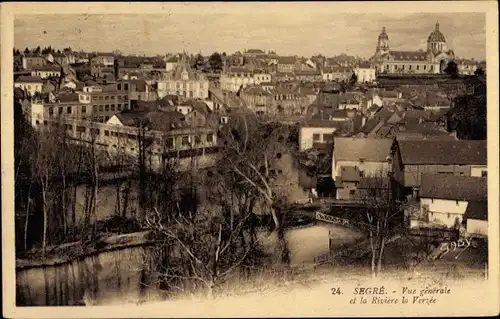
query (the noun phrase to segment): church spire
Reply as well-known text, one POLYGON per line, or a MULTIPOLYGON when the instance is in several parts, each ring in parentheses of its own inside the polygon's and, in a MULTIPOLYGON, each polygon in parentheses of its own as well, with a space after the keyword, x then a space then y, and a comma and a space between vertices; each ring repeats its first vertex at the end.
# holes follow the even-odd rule
POLYGON ((437 21, 435 26, 435 30, 438 31, 439 31, 439 22, 437 21))
POLYGON ((382 33, 386 33, 386 28, 387 27, 383 26, 382 31, 382 33))

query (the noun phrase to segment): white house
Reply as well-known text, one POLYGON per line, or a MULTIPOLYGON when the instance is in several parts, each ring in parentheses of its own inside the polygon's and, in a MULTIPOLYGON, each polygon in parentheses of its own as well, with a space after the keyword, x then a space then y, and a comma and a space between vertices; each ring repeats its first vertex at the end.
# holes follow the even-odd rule
POLYGON ((357 82, 360 83, 370 83, 376 80, 376 71, 374 67, 373 67, 368 63, 361 63, 356 67, 355 67, 353 71, 357 78, 357 82))
POLYGON ((350 166, 358 169, 361 177, 377 177, 386 176, 391 171, 392 165, 391 148, 393 141, 392 139, 368 138, 342 137, 335 137, 334 140, 332 160, 332 177, 334 180, 341 175, 341 169, 345 166, 350 166))
POLYGON ((338 121, 333 121, 316 119, 312 119, 308 121, 301 124, 299 131, 299 139, 300 151, 304 151, 312 148, 318 144, 328 144, 333 142, 333 133, 338 129, 344 125, 338 121))
POLYGON ((458 228, 462 226, 467 208, 470 202, 485 202, 487 197, 487 179, 482 177, 460 176, 449 174, 422 174, 420 186, 420 216, 427 220, 427 227, 438 228, 458 228))
POLYGON ((469 202, 466 209, 464 218, 466 226, 466 233, 470 236, 481 236, 488 237, 488 213, 487 202, 469 202))
POLYGON ((43 84, 43 80, 38 76, 21 76, 15 80, 14 83, 14 87, 20 88, 23 90, 27 92, 32 96, 37 92, 41 93, 42 92, 43 84))

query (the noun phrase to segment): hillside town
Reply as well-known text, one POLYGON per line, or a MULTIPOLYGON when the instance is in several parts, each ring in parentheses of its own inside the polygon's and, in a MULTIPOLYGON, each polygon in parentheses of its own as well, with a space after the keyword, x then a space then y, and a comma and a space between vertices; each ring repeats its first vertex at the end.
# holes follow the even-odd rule
MULTIPOLYGON (((487 201, 486 62, 460 56, 460 48, 449 48, 438 23, 429 26, 426 47, 394 52, 389 42, 393 31, 381 25, 378 38, 373 39, 374 56, 366 58, 344 54, 333 56, 288 56, 265 48, 213 53, 179 52, 149 56, 127 55, 120 52, 88 52, 67 47, 14 48, 14 68, 16 187, 16 252, 18 270, 75 255, 121 244, 111 236, 129 236, 140 243, 166 237, 169 249, 155 250, 154 256, 174 266, 162 277, 154 276, 161 268, 148 269, 148 278, 170 294, 172 279, 190 287, 194 277, 211 293, 216 293, 218 284, 233 277, 236 267, 249 278, 256 266, 268 265, 265 256, 278 266, 343 264, 364 267, 374 276, 391 267, 461 267, 483 271, 487 265, 488 217, 487 201), (277 233, 274 250, 265 254, 257 243, 262 229, 277 233), (295 254, 290 232, 311 230, 295 254), (450 242, 468 242, 468 247, 451 249, 450 242), (311 229, 319 225, 327 230, 323 238, 311 229), (313 251, 321 241, 322 249, 313 251)), ((28 296, 29 287, 20 286, 21 303, 53 305, 81 303, 83 293, 53 294, 51 298, 28 296)), ((85 290, 87 298, 99 299, 91 288, 85 290)), ((98 274, 87 287, 97 285, 98 274)))

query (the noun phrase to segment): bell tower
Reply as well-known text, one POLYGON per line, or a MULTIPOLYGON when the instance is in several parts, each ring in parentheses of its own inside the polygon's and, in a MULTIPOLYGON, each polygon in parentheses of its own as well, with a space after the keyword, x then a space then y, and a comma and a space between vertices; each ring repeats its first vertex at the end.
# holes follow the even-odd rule
POLYGON ((389 41, 388 34, 387 36, 385 25, 382 29, 382 31, 379 36, 377 45, 376 52, 378 55, 382 55, 388 53, 389 53, 389 41))

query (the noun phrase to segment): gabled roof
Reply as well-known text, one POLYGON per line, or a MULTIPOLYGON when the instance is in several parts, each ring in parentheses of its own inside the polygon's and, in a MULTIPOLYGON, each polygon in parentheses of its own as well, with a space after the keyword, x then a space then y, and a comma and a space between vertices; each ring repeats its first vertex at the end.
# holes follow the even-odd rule
POLYGON ((467 219, 471 219, 487 221, 488 219, 488 206, 486 201, 482 202, 470 201, 467 206, 464 217, 467 219))
POLYGON ((43 83, 43 80, 38 76, 20 76, 14 81, 17 83, 43 83))
POLYGON ((461 140, 445 141, 427 140, 415 141, 403 140, 398 142, 402 163, 408 165, 450 165, 454 164, 461 165, 487 165, 487 145, 486 141, 475 141, 461 140))
POLYGON ((336 162, 345 160, 350 161, 358 161, 362 159, 367 162, 386 162, 388 156, 390 156, 393 139, 358 138, 344 137, 336 137, 334 140, 334 154, 336 162))
POLYGON ((460 176, 449 174, 422 174, 421 178, 419 196, 423 198, 443 199, 452 200, 468 201, 485 202, 487 199, 487 179, 482 177, 460 176))
POLYGON ((389 53, 395 60, 400 61, 423 61, 427 60, 427 52, 425 51, 389 51, 389 53))
POLYGON ((61 102, 75 102, 79 101, 79 97, 77 93, 61 93, 56 96, 56 98, 61 102))
POLYGON ((185 119, 184 115, 178 112, 172 111, 165 111, 155 110, 157 111, 152 111, 136 112, 138 111, 123 112, 115 114, 118 118, 124 125, 131 126, 136 126, 136 120, 145 120, 149 123, 149 127, 154 130, 170 130, 174 129, 185 128, 189 126, 184 120, 185 119))

